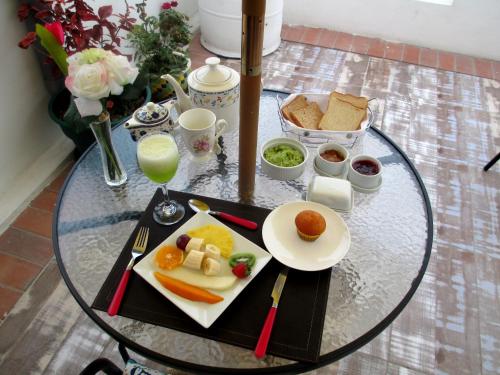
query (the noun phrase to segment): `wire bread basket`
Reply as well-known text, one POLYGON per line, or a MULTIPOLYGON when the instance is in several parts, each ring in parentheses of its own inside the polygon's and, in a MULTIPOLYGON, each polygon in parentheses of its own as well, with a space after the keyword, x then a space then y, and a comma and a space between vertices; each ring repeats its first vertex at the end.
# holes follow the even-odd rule
POLYGON ((304 129, 287 120, 282 113, 282 108, 289 103, 294 100, 297 95, 304 95, 309 102, 317 102, 323 112, 326 112, 329 97, 329 93, 294 93, 284 98, 279 93, 276 97, 278 108, 278 112, 281 124, 282 130, 288 137, 292 137, 313 147, 318 146, 326 142, 335 142, 349 149, 355 148, 361 145, 364 136, 366 132, 375 122, 378 115, 378 100, 374 98, 369 100, 366 119, 362 122, 359 130, 351 131, 340 131, 318 130, 304 129))

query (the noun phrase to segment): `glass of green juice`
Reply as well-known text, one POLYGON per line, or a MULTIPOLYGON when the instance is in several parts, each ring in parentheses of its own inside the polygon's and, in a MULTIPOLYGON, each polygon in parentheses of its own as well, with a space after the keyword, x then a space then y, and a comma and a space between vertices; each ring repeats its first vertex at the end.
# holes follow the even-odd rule
POLYGON ((154 220, 161 225, 171 225, 177 223, 184 217, 185 211, 184 207, 174 200, 169 199, 167 184, 174 176, 176 172, 180 158, 178 148, 174 139, 170 134, 164 133, 151 133, 140 138, 137 145, 137 158, 138 164, 144 175, 152 181, 161 185, 164 197, 163 201, 156 206, 153 211, 154 220))

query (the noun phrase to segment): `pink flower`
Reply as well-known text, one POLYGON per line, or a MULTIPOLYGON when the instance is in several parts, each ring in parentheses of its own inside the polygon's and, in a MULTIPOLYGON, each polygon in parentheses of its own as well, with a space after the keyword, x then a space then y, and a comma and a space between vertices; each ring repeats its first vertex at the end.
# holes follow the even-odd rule
POLYGON ((174 0, 174 1, 171 2, 171 6, 173 7, 177 7, 178 3, 178 2, 174 0))
POLYGON ((172 6, 171 3, 166 2, 162 4, 161 8, 162 10, 166 10, 171 9, 172 6))
POLYGON ((54 22, 52 23, 46 23, 45 26, 46 29, 53 34, 55 38, 61 46, 64 44, 64 32, 62 26, 60 22, 54 22))
POLYGON ((195 152, 206 152, 210 150, 210 146, 208 136, 205 135, 198 139, 194 140, 193 144, 193 148, 195 152))

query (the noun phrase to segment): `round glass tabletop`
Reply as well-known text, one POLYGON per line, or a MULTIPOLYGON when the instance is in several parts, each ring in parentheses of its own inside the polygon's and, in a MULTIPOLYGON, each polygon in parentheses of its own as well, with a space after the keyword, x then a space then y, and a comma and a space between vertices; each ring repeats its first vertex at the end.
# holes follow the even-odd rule
MULTIPOLYGON (((349 228, 352 240, 350 249, 342 261, 333 268, 323 332, 319 363, 310 364, 269 356, 264 361, 256 359, 250 350, 119 316, 111 317, 90 307, 142 213, 157 187, 142 174, 136 163, 136 147, 127 130, 120 126, 113 131, 113 141, 128 174, 128 181, 124 186, 112 189, 105 185, 98 148, 93 147, 76 163, 61 192, 56 210, 53 240, 57 261, 64 279, 73 295, 84 310, 102 329, 127 347, 154 360, 179 368, 208 372, 243 372, 258 368, 270 372, 300 371, 325 365, 341 358, 370 341, 392 322, 408 302, 417 288, 429 260, 432 243, 432 216, 429 200, 420 176, 403 152, 379 130, 371 128, 353 151, 373 155, 383 163, 383 184, 378 192, 371 194, 354 193, 354 207, 351 212, 340 214, 349 228)), ((200 163, 190 157, 178 134, 174 134, 178 142, 181 159, 177 173, 168 188, 238 202, 238 132, 223 135, 224 152, 220 155, 200 163)), ((303 199, 309 183, 315 173, 311 156, 304 174, 293 181, 273 180, 264 175, 257 160, 255 193, 251 204, 272 209, 286 202, 303 199)), ((276 98, 287 94, 264 90, 261 99, 258 141, 258 149, 266 140, 283 135, 276 98)), ((315 145, 308 145, 314 155, 315 145)))

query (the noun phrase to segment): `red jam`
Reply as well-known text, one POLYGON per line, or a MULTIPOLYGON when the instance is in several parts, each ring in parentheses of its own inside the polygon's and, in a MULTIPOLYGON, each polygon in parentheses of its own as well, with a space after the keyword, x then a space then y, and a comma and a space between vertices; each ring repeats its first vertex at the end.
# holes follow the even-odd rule
POLYGON ((379 166, 374 161, 370 160, 356 160, 352 165, 353 169, 362 174, 367 175, 375 175, 379 173, 379 166))

